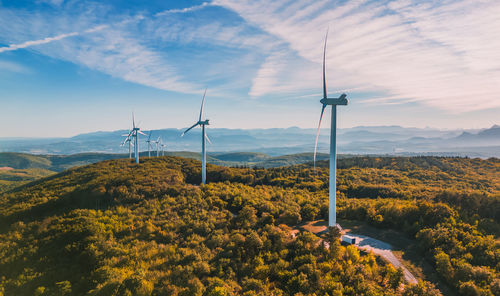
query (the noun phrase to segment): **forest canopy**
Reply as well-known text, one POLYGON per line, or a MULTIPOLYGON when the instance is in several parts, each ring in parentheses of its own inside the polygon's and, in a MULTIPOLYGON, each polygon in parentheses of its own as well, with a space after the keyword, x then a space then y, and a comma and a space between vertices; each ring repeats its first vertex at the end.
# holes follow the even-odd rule
MULTIPOLYGON (((106 161, 73 169, 18 187, 0 195, 0 293, 7 295, 440 295, 439 291, 429 282, 403 285, 402 271, 368 253, 360 252, 356 247, 340 245, 335 232, 321 238, 309 232, 301 232, 295 238, 290 231, 300 223, 326 218, 328 206, 328 168, 322 162, 316 172, 308 165, 269 169, 208 166, 208 184, 200 187, 200 166, 198 161, 177 157, 145 158, 139 166, 124 159, 106 161)), ((500 212, 500 161, 496 159, 483 160, 477 159, 427 157, 357 157, 339 160, 338 195, 338 217, 368 222, 376 227, 398 229, 417 240, 421 254, 429 260, 450 288, 460 295, 500 295, 500 244, 498 239, 500 212)))

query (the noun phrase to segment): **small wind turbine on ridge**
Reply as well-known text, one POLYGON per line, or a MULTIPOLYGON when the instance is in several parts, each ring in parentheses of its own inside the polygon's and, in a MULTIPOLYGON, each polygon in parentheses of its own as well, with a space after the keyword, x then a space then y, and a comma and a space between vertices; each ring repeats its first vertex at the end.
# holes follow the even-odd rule
POLYGON ((138 126, 136 126, 135 122, 135 118, 134 113, 132 113, 133 121, 133 128, 129 133, 127 136, 127 138, 129 138, 133 139, 134 153, 136 161, 136 163, 139 163, 139 147, 138 136, 139 134, 146 135, 146 134, 142 132, 138 126))
POLYGON ((322 104, 322 108, 317 131, 315 143, 313 160, 315 169, 317 147, 320 129, 323 116, 325 110, 328 105, 332 105, 332 108, 330 138, 330 163, 329 186, 329 214, 328 227, 337 227, 336 218, 336 142, 337 111, 337 105, 347 105, 348 101, 346 98, 346 94, 342 94, 339 98, 327 98, 326 69, 325 63, 326 57, 326 52, 328 33, 328 29, 325 38, 323 57, 323 97, 320 101, 322 104))
POLYGON ((148 157, 151 157, 151 152, 152 140, 151 142, 152 131, 150 131, 149 133, 148 140, 147 138, 146 143, 148 143, 148 157))
POLYGON ((122 144, 119 146, 123 146, 127 143, 128 143, 129 155, 129 159, 133 158, 132 157, 131 146, 133 146, 132 140, 131 137, 131 131, 130 129, 128 134, 125 134, 121 135, 126 137, 126 138, 122 144))
POLYGON ((202 130, 202 151, 201 155, 202 161, 202 184, 206 184, 206 141, 211 142, 206 134, 205 130, 205 126, 210 124, 208 119, 202 120, 203 116, 204 109, 205 97, 207 89, 206 89, 203 96, 200 112, 199 119, 196 123, 187 129, 182 133, 181 137, 183 136, 192 129, 197 126, 201 126, 202 130))
POLYGON ((161 156, 164 156, 164 152, 166 152, 164 150, 166 146, 165 144, 161 143, 161 156))
POLYGON ((156 156, 158 157, 160 156, 159 153, 160 150, 159 149, 162 142, 161 137, 160 135, 154 143, 156 144, 156 156))

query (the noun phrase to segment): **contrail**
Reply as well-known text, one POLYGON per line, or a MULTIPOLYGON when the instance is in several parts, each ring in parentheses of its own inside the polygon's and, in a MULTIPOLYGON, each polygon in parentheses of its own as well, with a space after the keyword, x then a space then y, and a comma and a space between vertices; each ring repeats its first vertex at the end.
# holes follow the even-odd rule
POLYGON ((209 2, 203 2, 202 4, 180 9, 171 9, 160 12, 155 14, 156 17, 170 14, 179 13, 184 13, 198 10, 208 6, 215 6, 213 3, 209 2))
POLYGON ((61 40, 66 38, 80 35, 83 33, 91 33, 99 31, 107 27, 107 25, 102 25, 89 29, 88 29, 82 32, 74 32, 62 34, 52 37, 48 37, 43 39, 28 41, 18 44, 12 44, 8 46, 4 47, 0 47, 0 53, 8 51, 12 51, 29 47, 36 45, 46 44, 55 41, 61 40))
MULTIPOLYGON (((66 38, 80 35, 84 33, 91 33, 99 31, 108 27, 108 25, 102 25, 80 32, 76 32, 61 34, 53 37, 49 37, 42 39, 38 40, 28 41, 18 44, 12 44, 8 46, 4 47, 0 47, 0 53, 8 51, 12 51, 29 47, 36 45, 46 44, 55 41, 61 40, 66 38)), ((204 8, 204 7, 214 5, 208 2, 203 2, 202 4, 186 8, 180 9, 174 9, 168 10, 155 14, 156 17, 168 14, 175 13, 183 13, 192 11, 204 8)), ((134 19, 123 22, 126 23, 135 20, 140 20, 144 18, 141 14, 134 19)))

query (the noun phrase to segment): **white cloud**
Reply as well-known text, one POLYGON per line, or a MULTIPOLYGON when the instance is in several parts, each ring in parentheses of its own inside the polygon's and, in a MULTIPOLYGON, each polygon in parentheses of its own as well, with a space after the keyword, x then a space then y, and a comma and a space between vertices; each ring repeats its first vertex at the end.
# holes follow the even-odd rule
POLYGON ((50 43, 51 42, 61 40, 65 38, 71 37, 79 35, 79 33, 77 32, 71 32, 73 33, 62 34, 52 37, 47 37, 42 39, 36 40, 28 41, 18 44, 12 44, 6 47, 0 47, 0 53, 7 51, 11 51, 15 50, 22 49, 32 46, 50 43))
MULTIPOLYGON (((38 40, 26 41, 22 43, 18 44, 12 44, 6 47, 0 47, 0 53, 8 51, 12 51, 20 49, 24 49, 32 46, 41 45, 65 39, 66 38, 77 36, 83 34, 79 32, 72 32, 68 33, 60 34, 56 36, 52 37, 48 37, 38 40)), ((108 27, 107 25, 100 25, 83 31, 83 33, 92 33, 100 31, 108 27)))
POLYGON ((492 0, 452 0, 420 2, 416 0, 377 1, 289 0, 266 1, 262 0, 215 0, 191 7, 167 10, 153 15, 116 15, 108 6, 91 2, 78 6, 66 4, 56 13, 0 9, 0 29, 0 40, 11 45, 0 48, 0 53, 24 48, 52 57, 72 62, 129 81, 161 89, 189 93, 201 93, 205 84, 210 84, 212 93, 225 93, 245 89, 254 97, 271 95, 303 96, 321 90, 322 45, 326 28, 330 27, 327 62, 329 92, 334 96, 343 91, 376 92, 377 97, 363 101, 370 104, 418 102, 426 105, 457 112, 500 107, 500 17, 500 2, 492 0), (215 12, 228 17, 213 18, 215 12), (232 17, 233 11, 241 17, 232 17))
POLYGON ((296 67, 293 62, 277 63, 277 58, 284 62, 288 59, 281 55, 282 50, 270 56, 253 81, 252 95, 263 95, 283 91, 290 92, 293 88, 297 91, 319 87, 322 44, 326 28, 330 26, 328 50, 328 75, 331 86, 383 92, 392 99, 379 102, 402 102, 413 101, 455 112, 459 112, 500 107, 500 17, 500 2, 492 0, 477 1, 467 0, 433 2, 401 1, 350 1, 343 4, 332 1, 319 1, 312 5, 307 1, 275 1, 270 5, 268 1, 216 0, 216 4, 235 11, 249 23, 256 26, 288 43, 291 50, 290 56, 297 55, 310 63, 308 67, 296 67), (285 88, 279 77, 295 78, 287 83, 292 88, 285 88), (293 77, 289 72, 302 73, 293 77))
POLYGON ((184 13, 191 12, 202 9, 208 6, 211 6, 212 4, 208 2, 203 2, 202 4, 184 8, 180 9, 169 9, 155 14, 155 16, 162 16, 177 13, 184 13))
POLYGON ((38 53, 84 66, 110 75, 128 81, 160 89, 188 93, 201 93, 201 88, 194 84, 183 81, 166 59, 166 54, 158 52, 141 44, 140 34, 133 30, 144 17, 140 15, 133 17, 123 17, 109 24, 103 24, 95 25, 96 20, 84 12, 77 17, 62 14, 61 16, 8 12, 4 12, 0 17, 4 17, 0 23, 11 23, 13 30, 0 32, 0 38, 17 40, 27 36, 31 37, 54 30, 74 30, 70 33, 56 34, 52 37, 16 43, 0 48, 0 53, 7 51, 30 48, 38 53))

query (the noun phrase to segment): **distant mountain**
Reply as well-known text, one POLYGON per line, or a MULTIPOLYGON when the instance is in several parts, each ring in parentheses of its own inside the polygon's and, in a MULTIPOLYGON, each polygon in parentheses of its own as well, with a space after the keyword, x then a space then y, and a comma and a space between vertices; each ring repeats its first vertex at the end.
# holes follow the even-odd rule
POLYGON ((454 138, 447 140, 455 145, 474 147, 475 146, 485 146, 500 145, 500 126, 495 125, 490 128, 482 130, 477 133, 464 132, 460 135, 454 138))
MULTIPOLYGON (((441 154, 480 157, 500 157, 500 127, 496 125, 490 128, 479 130, 441 130, 429 128, 407 128, 399 126, 361 126, 339 130, 337 140, 339 153, 356 154, 426 154, 443 155, 441 154)), ((314 145, 316 129, 304 129, 296 127, 289 128, 253 129, 215 129, 209 128, 207 132, 213 144, 208 144, 208 151, 217 153, 250 152, 264 153, 271 157, 290 154, 309 153, 314 150, 314 145)), ((123 142, 123 135, 129 130, 120 130, 107 132, 102 131, 77 135, 69 138, 38 139, 34 138, 0 138, 0 151, 19 152, 34 154, 56 154, 60 155, 93 152, 116 154, 128 152, 128 148, 119 145, 123 142)), ((145 131, 152 134, 153 139, 161 137, 168 151, 199 151, 201 133, 197 128, 184 137, 180 137, 181 129, 168 128, 159 130, 145 131)), ((319 140, 318 151, 323 152, 328 152, 329 142, 329 129, 322 129, 319 140)), ((147 148, 144 135, 140 140, 140 150, 146 152, 147 148)))

